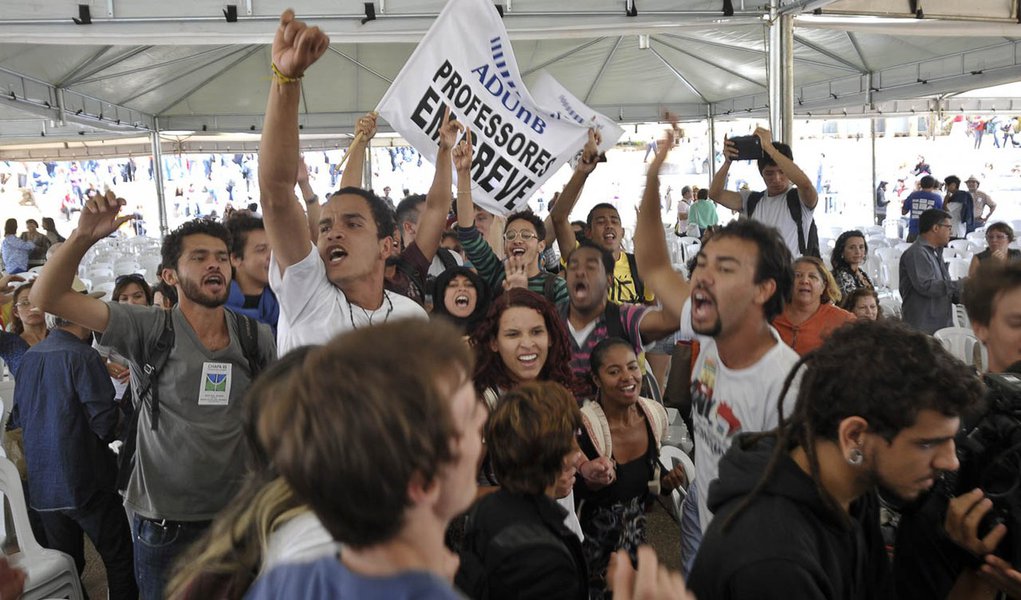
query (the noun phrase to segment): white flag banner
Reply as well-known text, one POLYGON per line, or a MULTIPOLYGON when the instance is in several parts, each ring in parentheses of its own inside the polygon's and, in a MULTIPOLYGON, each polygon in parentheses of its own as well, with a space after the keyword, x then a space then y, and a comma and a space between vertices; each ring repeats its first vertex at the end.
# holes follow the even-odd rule
POLYGON ((493 213, 504 215, 526 207, 530 195, 584 146, 590 126, 602 129, 602 148, 611 148, 624 132, 612 121, 588 108, 546 73, 539 74, 539 92, 534 96, 526 89, 520 75, 507 32, 491 0, 450 0, 381 100, 377 112, 431 163, 436 160, 438 133, 446 108, 473 133, 472 197, 475 202, 493 213))

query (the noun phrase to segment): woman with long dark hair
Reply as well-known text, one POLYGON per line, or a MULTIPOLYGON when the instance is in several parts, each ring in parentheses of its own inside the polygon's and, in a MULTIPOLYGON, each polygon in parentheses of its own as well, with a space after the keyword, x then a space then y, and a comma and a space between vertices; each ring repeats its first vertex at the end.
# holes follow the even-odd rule
POLYGON ((836 240, 831 257, 832 274, 843 297, 858 288, 875 288, 863 267, 868 256, 868 245, 863 232, 856 230, 850 230, 842 233, 836 240))

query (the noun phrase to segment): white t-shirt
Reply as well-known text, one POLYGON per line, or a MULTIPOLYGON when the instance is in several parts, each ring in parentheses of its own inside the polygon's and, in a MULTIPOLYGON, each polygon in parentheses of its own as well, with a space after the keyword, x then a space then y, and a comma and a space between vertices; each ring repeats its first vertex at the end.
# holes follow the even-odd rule
POLYGON ((405 318, 427 319, 428 315, 420 305, 405 296, 384 290, 384 301, 378 309, 371 311, 350 304, 344 293, 327 279, 325 266, 315 247, 310 244, 309 254, 299 262, 286 268, 282 276, 278 265, 272 255, 269 272, 269 283, 278 300, 280 311, 277 333, 277 354, 282 356, 294 348, 304 345, 319 345, 327 343, 335 335, 354 329, 405 318))
MULTIPOLYGON (((766 196, 760 199, 751 218, 760 222, 778 229, 786 244, 795 258, 801 256, 798 245, 798 230, 787 204, 786 196, 791 187, 778 196, 766 196)), ((802 203, 801 207, 802 229, 807 244, 810 228, 814 219, 814 209, 809 209, 802 203)), ((740 192, 742 199, 742 210, 743 214, 748 214, 748 199, 752 192, 747 189, 740 192)))
POLYGON ((315 514, 310 509, 286 522, 270 534, 260 571, 260 576, 281 564, 311 561, 327 555, 336 555, 341 549, 341 544, 333 539, 315 514))
MULTIPOLYGON (((721 361, 714 338, 695 334, 691 325, 691 302, 689 298, 683 309, 681 319, 682 337, 698 339, 700 346, 699 354, 692 370, 692 416, 694 428, 695 460, 699 515, 703 533, 707 528, 713 516, 706 506, 710 482, 718 477, 718 462, 729 448, 735 436, 740 433, 772 430, 778 425, 777 400, 791 368, 799 359, 798 354, 781 340, 774 328, 769 329, 777 343, 755 365, 741 370, 728 369, 721 361)), ((797 394, 799 379, 795 379, 784 400, 784 415, 789 415, 793 410, 797 394)))

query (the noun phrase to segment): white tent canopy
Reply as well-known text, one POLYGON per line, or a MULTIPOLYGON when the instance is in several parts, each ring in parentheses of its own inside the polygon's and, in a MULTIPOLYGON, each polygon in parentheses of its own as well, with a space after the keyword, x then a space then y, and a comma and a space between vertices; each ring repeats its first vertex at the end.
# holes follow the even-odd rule
MULTIPOLYGON (((268 85, 269 47, 281 5, 242 0, 237 4, 238 22, 226 23, 222 5, 202 0, 84 0, 31 3, 0 0, 0 146, 31 138, 84 139, 147 135, 151 131, 259 133, 268 85), (75 24, 80 2, 87 2, 92 24, 75 24)), ((762 1, 733 0, 734 15, 722 16, 723 0, 635 0, 638 16, 626 16, 621 0, 500 0, 522 74, 547 70, 578 97, 609 116, 628 122, 657 120, 666 109, 690 119, 765 115, 769 101, 767 92, 768 14, 758 7, 762 1)), ((794 34, 794 113, 805 116, 886 114, 931 110, 938 99, 943 108, 981 110, 1018 100, 957 97, 958 92, 1021 80, 1021 28, 1014 0, 880 0, 788 0, 775 8, 796 16, 794 34), (923 19, 911 7, 921 6, 923 19)), ((362 3, 309 0, 294 6, 299 15, 330 33, 334 45, 303 81, 303 132, 336 135, 349 132, 358 116, 372 110, 442 6, 443 0, 375 0, 376 19, 363 24, 362 3)))

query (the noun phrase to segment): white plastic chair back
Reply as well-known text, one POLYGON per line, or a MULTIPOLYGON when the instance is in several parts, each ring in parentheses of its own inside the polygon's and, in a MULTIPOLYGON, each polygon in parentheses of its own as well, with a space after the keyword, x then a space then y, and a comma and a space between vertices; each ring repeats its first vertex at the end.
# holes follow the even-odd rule
POLYGON ((948 268, 951 281, 952 280, 958 280, 967 277, 970 264, 970 260, 962 258, 951 258, 948 262, 948 268))
POLYGON ((883 262, 881 266, 881 274, 880 278, 881 284, 885 287, 892 290, 899 290, 899 261, 892 261, 888 262, 883 262))
POLYGON ((884 296, 879 299, 879 304, 882 309, 882 314, 883 318, 898 319, 898 320, 902 318, 902 303, 898 298, 891 296, 884 296))
POLYGON ((681 518, 681 505, 687 493, 687 489, 694 480, 696 475, 694 464, 688 455, 678 448, 673 446, 663 445, 660 449, 659 459, 663 466, 672 470, 677 464, 682 464, 688 484, 688 486, 684 486, 683 491, 676 489, 671 492, 671 503, 675 512, 675 516, 679 519, 681 518))
POLYGON ((902 253, 911 247, 913 245, 910 243, 904 242, 896 245, 895 248, 901 252, 902 253))
POLYGON ((957 239, 949 242, 948 247, 960 251, 967 251, 970 243, 967 239, 957 239))
POLYGON ((875 282, 879 281, 881 273, 881 266, 882 264, 879 258, 875 256, 869 256, 866 260, 862 267, 871 280, 875 282))
POLYGON ((882 247, 875 249, 874 254, 882 263, 899 261, 902 252, 896 248, 882 247))
POLYGON ((16 467, 11 461, 5 458, 0 458, 0 492, 8 498, 13 516, 13 525, 17 535, 20 552, 9 556, 12 564, 24 570, 27 576, 22 600, 40 600, 50 598, 69 598, 73 600, 81 600, 83 596, 81 585, 73 559, 64 553, 54 550, 42 548, 35 538, 30 525, 21 480, 16 467))
POLYGON ((107 295, 100 299, 108 301, 112 300, 112 294, 116 285, 116 283, 112 281, 108 281, 94 285, 92 291, 95 292, 105 292, 107 295))
POLYGON ((969 318, 965 306, 961 304, 953 304, 953 314, 952 312, 954 326, 960 328, 966 328, 971 329, 970 319, 969 318))
POLYGON ((978 341, 974 333, 970 328, 957 327, 949 327, 938 330, 934 333, 934 337, 941 342, 946 349, 954 356, 963 362, 969 365, 976 366, 976 353, 978 341))

